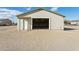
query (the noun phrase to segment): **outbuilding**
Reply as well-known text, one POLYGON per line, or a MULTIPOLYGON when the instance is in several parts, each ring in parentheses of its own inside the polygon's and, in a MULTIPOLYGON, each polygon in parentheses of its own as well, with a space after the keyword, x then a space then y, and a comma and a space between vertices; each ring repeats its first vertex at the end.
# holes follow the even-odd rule
POLYGON ((79 20, 74 20, 70 21, 70 24, 73 25, 79 26, 79 20))
POLYGON ((38 9, 27 12, 19 15, 17 15, 18 20, 17 18, 17 29, 20 30, 27 30, 25 31, 36 29, 42 29, 55 30, 63 30, 64 28, 64 17, 66 17, 58 13, 48 10, 40 8, 38 8, 38 9))

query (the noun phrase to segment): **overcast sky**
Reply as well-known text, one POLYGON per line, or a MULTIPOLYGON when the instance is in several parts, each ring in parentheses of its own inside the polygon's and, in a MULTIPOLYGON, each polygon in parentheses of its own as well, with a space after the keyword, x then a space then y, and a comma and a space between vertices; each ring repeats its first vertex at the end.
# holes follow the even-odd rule
MULTIPOLYGON (((19 14, 30 11, 39 7, 1 7, 0 10, 0 18, 9 18, 13 21, 16 22, 16 18, 15 15, 19 14)), ((79 7, 43 7, 46 9, 57 12, 64 15, 65 17, 66 15, 65 19, 68 20, 79 20, 79 7)))

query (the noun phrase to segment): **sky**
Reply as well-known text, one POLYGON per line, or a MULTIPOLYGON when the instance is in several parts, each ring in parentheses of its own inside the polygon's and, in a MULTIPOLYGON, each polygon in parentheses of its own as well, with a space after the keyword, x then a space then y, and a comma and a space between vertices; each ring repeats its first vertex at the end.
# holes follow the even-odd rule
MULTIPOLYGON (((33 10, 39 7, 0 7, 0 19, 4 18, 8 18, 12 20, 14 22, 16 22, 16 18, 17 20, 16 15, 26 12, 33 10)), ((41 7, 47 9, 47 10, 51 10, 52 11, 57 12, 65 16, 65 20, 79 20, 79 7, 41 7)))

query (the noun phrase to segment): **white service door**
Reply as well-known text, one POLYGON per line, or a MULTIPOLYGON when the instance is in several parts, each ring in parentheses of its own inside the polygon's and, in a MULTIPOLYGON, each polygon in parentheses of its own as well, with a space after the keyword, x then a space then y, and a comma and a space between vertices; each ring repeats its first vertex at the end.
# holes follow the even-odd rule
POLYGON ((23 19, 21 19, 20 22, 20 30, 23 30, 23 19))
POLYGON ((24 20, 24 30, 27 30, 28 28, 28 21, 26 20, 24 20))

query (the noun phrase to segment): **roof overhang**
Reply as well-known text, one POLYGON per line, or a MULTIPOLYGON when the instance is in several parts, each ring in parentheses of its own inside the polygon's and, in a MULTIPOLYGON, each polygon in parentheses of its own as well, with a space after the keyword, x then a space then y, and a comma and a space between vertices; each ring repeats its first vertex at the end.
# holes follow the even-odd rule
POLYGON ((17 17, 20 19, 30 19, 32 17, 17 17))
POLYGON ((65 16, 56 12, 55 12, 48 10, 42 8, 38 8, 38 9, 27 12, 26 12, 22 14, 17 15, 18 18, 23 17, 23 16, 31 14, 39 11, 44 10, 48 12, 53 13, 60 16, 65 17, 65 16))

